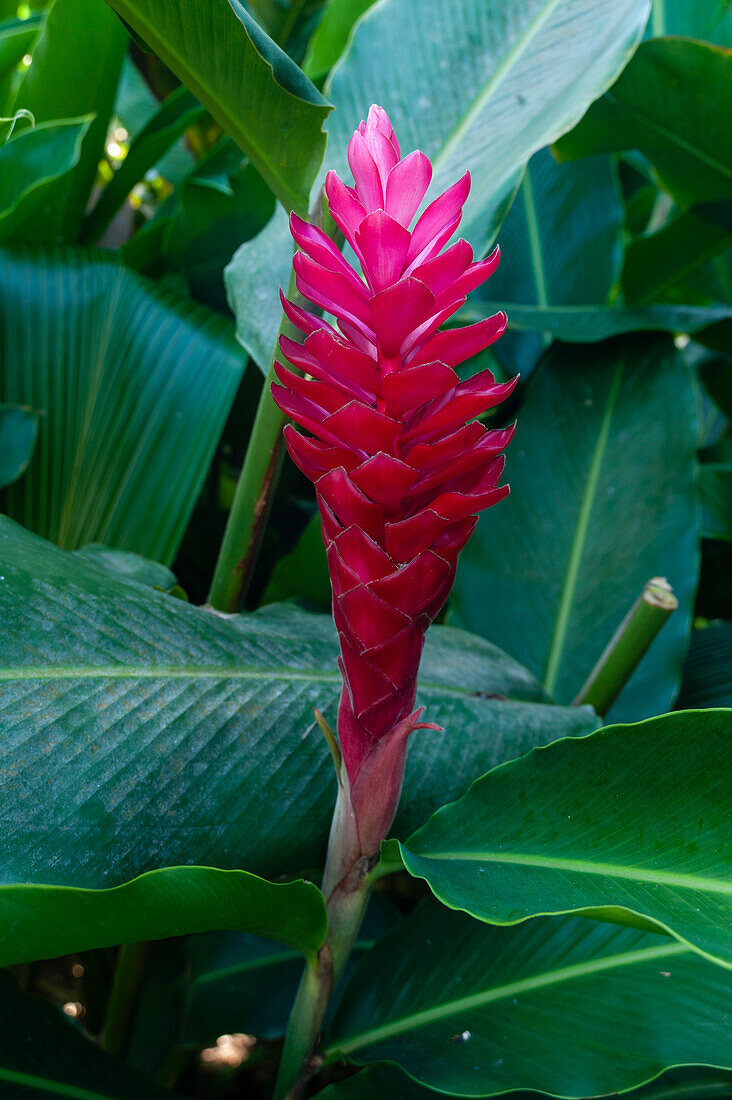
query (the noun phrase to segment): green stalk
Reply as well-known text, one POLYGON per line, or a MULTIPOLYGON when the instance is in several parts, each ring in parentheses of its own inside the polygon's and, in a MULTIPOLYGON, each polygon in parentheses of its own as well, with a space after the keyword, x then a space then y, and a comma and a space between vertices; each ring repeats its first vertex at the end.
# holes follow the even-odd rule
MULTIPOLYGON (((283 428, 286 419, 275 404, 271 394, 271 385, 275 380, 274 355, 263 386, 252 431, 216 565, 207 601, 208 605, 220 611, 231 613, 238 611, 249 587, 269 515, 284 456, 283 428)), ((282 334, 297 338, 302 336, 283 315, 276 347, 282 334)), ((296 289, 293 271, 287 293, 290 301, 303 302, 296 289)))
POLYGON ((669 616, 678 606, 678 601, 665 578, 653 578, 645 586, 641 594, 615 633, 574 701, 574 705, 590 704, 601 717, 605 715, 617 698, 657 634, 669 616))
POLYGON ((122 1055, 128 1042, 132 1016, 137 1000, 148 947, 147 942, 120 945, 100 1038, 102 1047, 118 1058, 122 1055))

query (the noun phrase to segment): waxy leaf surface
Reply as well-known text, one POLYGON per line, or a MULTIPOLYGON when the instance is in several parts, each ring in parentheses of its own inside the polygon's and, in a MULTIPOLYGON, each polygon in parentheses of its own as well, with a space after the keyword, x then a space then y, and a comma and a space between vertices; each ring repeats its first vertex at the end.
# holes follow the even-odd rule
POLYGON ((407 870, 426 879, 440 900, 488 922, 511 923, 537 914, 610 908, 648 918, 707 956, 732 968, 732 808, 728 794, 732 786, 732 710, 684 711, 633 725, 607 727, 585 738, 563 740, 500 768, 475 783, 464 798, 441 810, 401 848, 407 870))
POLYGON ((645 583, 654 576, 667 576, 679 600, 679 608, 664 626, 609 714, 616 720, 635 720, 668 710, 677 692, 688 635, 698 566, 699 512, 695 489, 696 401, 692 380, 682 358, 670 340, 636 338, 599 345, 551 348, 530 383, 506 466, 512 494, 481 521, 461 557, 452 602, 451 621, 497 641, 532 670, 559 701, 571 702, 645 583))
MULTIPOLYGON (((114 575, 52 546, 9 521, 0 520, 0 613, 5 637, 0 684, 0 725, 2 729, 0 866, 3 881, 95 888, 115 886, 151 869, 188 863, 247 870, 272 878, 322 864, 335 794, 332 762, 311 710, 317 705, 334 725, 340 685, 332 620, 281 604, 250 616, 222 617, 114 575)), ((539 743, 596 728, 597 720, 588 708, 561 708, 548 704, 532 675, 492 646, 461 631, 437 627, 427 643, 419 700, 445 732, 415 736, 409 753, 404 798, 396 825, 397 835, 406 836, 447 800, 459 797, 477 775, 539 743)))
POLYGON ((512 928, 490 928, 431 903, 423 903, 358 964, 325 1043, 326 1054, 333 1059, 344 1056, 358 1063, 395 1062, 417 1080, 437 1090, 464 1096, 487 1096, 520 1088, 566 1097, 583 1097, 625 1090, 640 1085, 676 1065, 697 1062, 729 1069, 732 1062, 732 1022, 729 1011, 732 973, 708 962, 673 940, 650 933, 572 918, 547 918, 512 928))

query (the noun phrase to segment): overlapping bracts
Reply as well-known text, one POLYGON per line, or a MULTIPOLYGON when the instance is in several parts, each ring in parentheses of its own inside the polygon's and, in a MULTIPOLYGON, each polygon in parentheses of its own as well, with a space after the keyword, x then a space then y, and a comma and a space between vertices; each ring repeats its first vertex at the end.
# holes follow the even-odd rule
POLYGON ((498 485, 512 428, 489 430, 474 419, 507 397, 515 383, 497 384, 487 369, 461 383, 454 368, 494 342, 506 328, 504 313, 464 328, 439 328, 464 304, 467 293, 485 281, 498 264, 498 248, 485 260, 474 262, 471 247, 463 240, 444 248, 457 229, 470 186, 468 173, 430 204, 409 230, 431 180, 431 162, 418 150, 401 159, 398 142, 385 111, 373 105, 351 140, 347 154, 356 187, 348 187, 331 171, 325 183, 330 212, 361 264, 362 278, 323 231, 292 214, 290 227, 298 248, 293 261, 299 293, 337 320, 337 327, 282 298, 287 316, 304 335, 304 343, 281 338, 282 355, 308 377, 302 377, 278 363, 274 396, 278 406, 310 435, 285 428, 288 449, 295 463, 315 483, 333 591, 333 612, 340 639, 343 688, 338 721, 339 739, 354 799, 377 759, 397 771, 400 788, 408 733, 418 724, 414 708, 417 672, 426 630, 444 603, 454 580, 457 557, 477 522, 477 513, 505 497, 509 487, 498 485))

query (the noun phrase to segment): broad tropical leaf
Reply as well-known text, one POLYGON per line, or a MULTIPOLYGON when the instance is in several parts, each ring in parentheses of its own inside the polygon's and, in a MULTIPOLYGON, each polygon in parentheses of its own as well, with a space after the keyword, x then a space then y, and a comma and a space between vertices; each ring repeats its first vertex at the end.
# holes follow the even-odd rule
POLYGON ((0 147, 0 244, 23 235, 35 240, 37 231, 43 236, 49 220, 54 217, 53 208, 60 198, 68 193, 70 176, 79 159, 81 144, 89 126, 89 119, 82 118, 56 123, 42 124, 15 134, 0 147))
POLYGON ((74 240, 96 176, 98 164, 103 155, 107 129, 112 112, 123 59, 128 43, 128 35, 103 0, 53 0, 49 7, 43 29, 33 49, 33 62, 24 74, 16 95, 14 107, 30 110, 37 123, 90 115, 90 124, 81 147, 79 163, 63 201, 57 202, 49 213, 43 236, 37 231, 33 238, 56 243, 62 238, 70 242, 74 240))
POLYGON ((646 37, 659 37, 669 35, 694 37, 728 47, 732 46, 732 11, 727 4, 720 4, 718 0, 653 0, 651 14, 646 31, 646 37))
POLYGON ((641 307, 589 305, 541 306, 506 300, 482 302, 473 298, 457 317, 461 322, 473 323, 502 309, 508 315, 508 332, 525 333, 545 333, 557 339, 572 343, 594 343, 629 332, 658 331, 693 334, 709 325, 732 317, 732 308, 724 305, 699 306, 695 305, 653 305, 641 307))
POLYGON ((680 605, 651 647, 610 713, 617 720, 634 720, 667 710, 676 695, 688 634, 697 573, 699 519, 695 488, 696 400, 689 372, 670 340, 638 339, 551 349, 529 386, 507 467, 512 490, 508 499, 482 520, 460 559, 450 621, 496 640, 530 668, 559 701, 571 702, 646 581, 654 576, 665 575, 675 589, 680 605))
MULTIPOLYGON (((248 870, 272 878, 322 864, 335 794, 332 762, 311 710, 318 705, 334 725, 340 685, 332 620, 280 605, 249 616, 223 617, 116 576, 46 543, 5 519, 0 522, 0 615, 4 636, 0 700, 2 730, 0 866, 4 882, 97 888, 115 886, 151 869, 189 863, 248 870)), ((404 837, 446 801, 460 796, 478 774, 539 744, 598 726, 590 708, 559 708, 545 702, 540 687, 526 671, 484 641, 447 628, 434 628, 425 654, 420 700, 445 732, 415 735, 408 759, 404 799, 395 830, 404 837)))
POLYGON ((511 923, 536 914, 611 909, 648 918, 699 951, 732 968, 732 809, 728 798, 732 777, 732 710, 685 711, 633 725, 608 727, 586 738, 564 740, 496 770, 475 783, 464 798, 442 810, 403 845, 402 856, 409 872, 425 878, 442 902, 493 923, 511 923))
POLYGON ((706 538, 732 540, 732 463, 704 463, 699 470, 699 483, 703 510, 702 519, 702 533, 706 538))
POLYGON ((191 866, 156 869, 114 888, 93 890, 68 886, 26 884, 2 882, 0 889, 0 913, 3 917, 0 938, 0 966, 22 963, 120 943, 133 943, 219 929, 238 929, 279 940, 302 954, 311 955, 322 945, 326 929, 324 897, 313 883, 299 882, 275 884, 244 871, 191 866))
MULTIPOLYGON (((619 275, 622 261, 622 234, 624 215, 615 165, 610 157, 598 157, 560 166, 546 148, 531 158, 512 206, 500 229, 501 263, 489 282, 478 292, 478 308, 483 298, 521 304, 518 309, 534 309, 538 316, 557 307, 576 307, 583 303, 605 303, 619 275)), ((551 339, 552 332, 546 329, 527 335, 505 337, 494 348, 496 355, 509 372, 527 374, 551 339)))
POLYGON ((201 486, 244 367, 226 320, 169 290, 160 288, 124 268, 109 254, 76 250, 19 250, 0 253, 0 362, 2 366, 2 399, 44 410, 39 442, 25 478, 6 492, 3 509, 32 529, 70 549, 95 541, 167 562, 174 556, 201 486))
POLYGON ((630 242, 626 250, 623 274, 623 287, 627 303, 633 304, 678 297, 680 285, 682 289, 709 262, 723 256, 730 250, 732 236, 710 218, 703 216, 703 207, 685 211, 658 231, 630 242))
POLYGON ((559 1096, 582 1097, 621 1091, 643 1084, 672 1066, 695 1062, 729 1069, 732 1063, 732 1027, 729 1014, 732 973, 708 962, 673 940, 650 933, 572 918, 546 918, 513 928, 490 928, 431 903, 423 903, 358 965, 324 1045, 329 1059, 345 1056, 358 1063, 395 1062, 417 1080, 438 1090, 479 1098, 520 1088, 559 1096))
POLYGON ((603 152, 636 149, 648 156, 663 186, 684 205, 732 198, 732 137, 727 121, 732 111, 732 57, 728 51, 692 39, 672 38, 644 41, 614 86, 592 106, 577 127, 556 144, 556 153, 564 160, 603 152))
MULTIPOLYGON (((573 125, 625 64, 642 32, 648 12, 646 0, 617 0, 610 10, 604 0, 521 0, 508 6, 499 0, 385 0, 369 9, 356 25, 347 49, 326 83, 326 93, 337 107, 329 121, 327 166, 347 176, 347 145, 353 131, 373 101, 387 109, 404 151, 420 147, 433 161, 434 175, 428 200, 469 169, 474 183, 460 231, 479 253, 486 249, 509 205, 528 157, 573 125), (409 51, 410 65, 403 65, 404 49, 409 51)), ((288 268, 292 245, 283 219, 277 220, 259 238, 239 249, 227 271, 228 294, 237 318, 237 335, 265 372, 269 365, 280 320, 276 292, 288 268), (252 290, 258 295, 253 309, 250 305, 252 290)))
POLYGON ((683 671, 683 676, 678 706, 683 708, 732 707, 732 623, 726 622, 693 631, 689 650, 683 671))
POLYGON ((285 207, 307 213, 309 191, 322 160, 326 138, 321 128, 331 106, 293 61, 268 37, 240 0, 188 0, 184 5, 175 0, 109 0, 113 8, 165 62, 246 153, 285 207))
POLYGON ((303 66, 305 73, 314 80, 325 76, 342 54, 354 25, 360 16, 370 8, 376 0, 329 0, 320 21, 309 43, 303 66))

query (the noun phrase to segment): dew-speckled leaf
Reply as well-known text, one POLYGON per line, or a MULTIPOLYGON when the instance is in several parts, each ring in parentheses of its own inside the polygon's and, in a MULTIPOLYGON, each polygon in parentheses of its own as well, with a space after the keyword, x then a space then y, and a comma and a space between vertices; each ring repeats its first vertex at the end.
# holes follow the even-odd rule
POLYGON ((447 904, 493 923, 511 923, 539 914, 608 908, 646 917, 708 957, 732 968, 732 764, 732 710, 683 711, 636 724, 608 727, 584 738, 563 740, 493 771, 474 784, 465 797, 439 812, 401 847, 405 866, 412 873, 427 880, 436 896, 447 904))
MULTIPOLYGON (((111 887, 154 868, 190 863, 248 870, 270 878, 321 866, 335 797, 332 762, 311 710, 318 705, 334 726, 340 685, 335 632, 330 617, 305 613, 289 605, 276 605, 249 616, 223 617, 104 571, 46 543, 9 520, 0 520, 0 620, 3 624, 3 654, 0 672, 0 726, 3 740, 0 767, 0 864, 5 882, 111 887)), ((497 764, 561 736, 585 733, 599 724, 589 708, 560 708, 545 702, 536 681, 510 658, 465 632, 436 627, 429 633, 419 699, 444 732, 423 731, 412 740, 396 834, 405 837, 442 804, 463 794, 473 779, 497 764)))
POLYGON ((2 509, 33 530, 69 548, 97 541, 168 563, 176 553, 233 400, 244 367, 227 320, 170 289, 160 287, 124 268, 112 254, 74 249, 19 249, 0 253, 0 400, 43 410, 38 443, 26 476, 3 494, 2 509))
POLYGON ((432 903, 423 903, 358 964, 324 1045, 331 1059, 346 1056, 357 1063, 395 1062, 417 1080, 438 1090, 478 1098, 520 1088, 565 1097, 583 1097, 620 1091, 642 1085, 670 1067, 693 1063, 732 1068, 732 972, 708 962, 671 938, 572 917, 539 919, 514 928, 492 928, 432 903))
POLYGON ((559 157, 567 159, 612 151, 635 149, 648 156, 663 186, 684 205, 732 198, 732 128, 727 124, 732 111, 732 56, 729 51, 689 38, 668 38, 644 41, 614 86, 592 106, 578 126, 555 145, 559 157))
POLYGON ((698 569, 699 511, 695 488, 696 399, 689 371, 670 339, 637 337, 600 344, 553 347, 529 383, 526 399, 519 412, 516 436, 507 454, 506 479, 511 485, 511 495, 484 515, 461 557, 452 598, 451 622, 486 635, 532 669, 558 701, 571 702, 646 582, 654 576, 667 576, 679 599, 679 608, 666 623, 609 714, 616 720, 635 720, 668 710, 677 692, 687 642, 698 569))
POLYGON ((285 207, 306 213, 310 189, 323 157, 326 139, 322 126, 331 106, 302 71, 265 33, 240 0, 108 0, 114 8, 196 96, 250 158, 285 207))
POLYGON ((49 1096, 72 1100, 181 1100, 180 1094, 165 1090, 102 1050, 94 1041, 62 1014, 60 1008, 21 991, 12 975, 3 972, 0 976, 0 1092, 4 1100, 49 1100, 49 1096))

